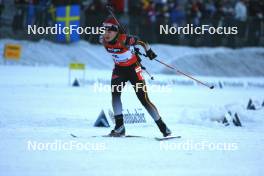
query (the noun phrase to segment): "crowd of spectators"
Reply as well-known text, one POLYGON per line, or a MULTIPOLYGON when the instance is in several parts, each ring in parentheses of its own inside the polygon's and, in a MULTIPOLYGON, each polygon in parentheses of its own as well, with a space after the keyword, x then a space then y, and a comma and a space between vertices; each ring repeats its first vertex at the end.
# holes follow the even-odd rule
MULTIPOLYGON (((34 24, 41 26, 50 26, 54 24, 55 18, 55 7, 60 5, 69 4, 81 4, 81 12, 82 25, 87 26, 99 26, 103 20, 108 14, 105 8, 105 4, 111 4, 115 10, 115 12, 122 23, 127 29, 131 33, 138 35, 151 42, 196 45, 223 45, 234 46, 243 42, 249 45, 260 45, 260 40, 263 35, 264 1, 254 0, 14 0, 15 12, 12 25, 13 31, 17 31, 25 29, 25 25, 34 24), (185 36, 178 35, 174 36, 159 35, 159 25, 166 24, 173 26, 184 26, 187 24, 192 24, 195 26, 200 26, 204 24, 208 24, 212 26, 237 26, 240 33, 236 36, 199 36, 195 35, 185 36)), ((0 19, 4 8, 5 0, 0 0, 0 19)), ((97 40, 90 36, 84 36, 85 39, 95 42, 97 40)))
MULTIPOLYGON (((115 9, 123 24, 125 24, 130 33, 139 35, 147 40, 162 43, 185 44, 194 45, 207 45, 214 46, 225 45, 234 47, 240 44, 253 45, 259 45, 260 43, 261 35, 263 38, 263 28, 261 25, 264 20, 264 1, 254 0, 127 0, 127 9, 125 5, 125 0, 114 0, 110 2, 115 9), (195 26, 199 26, 206 24, 216 27, 223 26, 237 26, 239 34, 236 36, 228 35, 230 36, 221 36, 217 35, 211 36, 199 36, 195 35, 187 36, 169 36, 159 35, 159 25, 166 24, 173 26, 183 26, 187 24, 192 24, 195 26)), ((87 21, 90 21, 95 18, 90 16, 94 15, 98 15, 98 11, 104 11, 104 1, 100 0, 94 0, 86 9, 86 13, 87 21)))

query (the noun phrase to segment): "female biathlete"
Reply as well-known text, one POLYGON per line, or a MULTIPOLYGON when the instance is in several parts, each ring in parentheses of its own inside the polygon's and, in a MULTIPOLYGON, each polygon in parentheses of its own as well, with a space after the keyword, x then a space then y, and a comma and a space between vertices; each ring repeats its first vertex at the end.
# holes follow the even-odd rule
POLYGON ((122 111, 121 95, 122 89, 127 81, 130 81, 135 90, 137 96, 140 101, 154 120, 164 137, 170 136, 171 132, 162 119, 157 109, 153 103, 149 99, 146 89, 146 85, 144 79, 142 75, 142 69, 137 56, 134 51, 133 46, 137 45, 141 45, 145 49, 147 57, 149 57, 151 60, 157 57, 157 56, 151 49, 148 44, 142 41, 136 37, 124 34, 121 31, 117 21, 113 18, 108 18, 104 21, 103 26, 106 30, 104 34, 101 36, 100 40, 109 54, 110 54, 115 64, 112 74, 111 84, 112 96, 112 104, 114 112, 115 124, 114 129, 110 132, 109 136, 118 137, 125 136, 125 129, 122 111))

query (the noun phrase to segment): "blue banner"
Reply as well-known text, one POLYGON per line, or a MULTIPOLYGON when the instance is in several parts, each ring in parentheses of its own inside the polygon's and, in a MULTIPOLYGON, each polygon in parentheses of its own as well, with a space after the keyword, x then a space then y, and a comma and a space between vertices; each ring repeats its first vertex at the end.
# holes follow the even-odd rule
MULTIPOLYGON (((80 25, 80 6, 78 5, 69 5, 65 6, 60 6, 56 8, 56 24, 62 28, 69 29, 72 27, 74 29, 78 28, 80 25)), ((78 41, 80 40, 80 37, 76 30, 71 30, 66 30, 66 33, 64 33, 65 31, 61 33, 57 34, 57 41, 62 42, 68 42, 66 43, 78 41)))

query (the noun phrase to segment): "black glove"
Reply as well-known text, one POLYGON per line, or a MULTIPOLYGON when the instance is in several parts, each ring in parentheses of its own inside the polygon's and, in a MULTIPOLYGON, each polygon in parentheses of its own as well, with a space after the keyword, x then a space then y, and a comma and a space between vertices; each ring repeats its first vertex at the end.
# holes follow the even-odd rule
POLYGON ((146 56, 149 57, 150 60, 152 60, 158 56, 151 50, 153 49, 149 49, 148 51, 147 49, 146 56))

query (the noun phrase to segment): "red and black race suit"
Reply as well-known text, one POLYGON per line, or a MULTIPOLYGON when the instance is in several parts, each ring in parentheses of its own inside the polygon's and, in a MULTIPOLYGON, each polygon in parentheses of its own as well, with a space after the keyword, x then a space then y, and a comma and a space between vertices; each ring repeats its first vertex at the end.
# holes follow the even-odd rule
POLYGON ((111 55, 115 63, 115 66, 113 70, 111 82, 112 92, 112 104, 115 116, 122 114, 122 108, 121 95, 122 89, 125 85, 127 81, 130 81, 135 91, 138 98, 142 104, 146 109, 155 121, 159 120, 160 116, 157 109, 153 103, 149 100, 147 92, 146 85, 144 78, 142 74, 142 69, 140 64, 138 61, 138 56, 135 55, 131 47, 136 44, 137 39, 133 37, 123 34, 119 34, 119 35, 114 42, 106 43, 108 42, 103 41, 104 46, 111 55))

